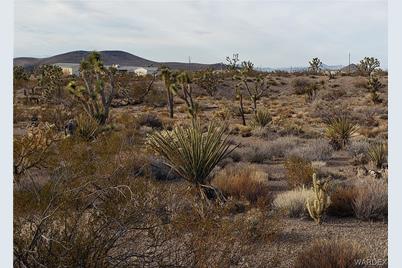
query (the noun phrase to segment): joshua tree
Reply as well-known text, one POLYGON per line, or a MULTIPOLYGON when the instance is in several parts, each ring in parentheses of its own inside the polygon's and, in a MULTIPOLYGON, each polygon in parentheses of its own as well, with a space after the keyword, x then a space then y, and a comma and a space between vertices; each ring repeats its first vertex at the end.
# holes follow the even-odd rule
POLYGON ((244 126, 246 125, 245 116, 243 101, 243 97, 240 86, 237 84, 235 88, 236 90, 236 99, 240 100, 239 101, 239 111, 242 118, 242 123, 244 126))
POLYGON ((250 73, 251 72, 254 70, 254 64, 250 61, 243 61, 241 64, 242 69, 245 70, 245 71, 250 73))
POLYGON ((238 61, 239 63, 239 55, 238 53, 234 53, 231 59, 228 55, 226 58, 227 63, 228 61, 228 69, 231 70, 236 70, 238 66, 237 65, 238 61))
POLYGON ((183 71, 176 77, 176 83, 172 85, 172 89, 173 93, 178 95, 182 100, 184 100, 188 108, 189 112, 192 117, 193 118, 197 118, 196 117, 198 110, 198 105, 194 102, 192 94, 192 90, 191 83, 192 85, 192 80, 188 73, 183 71))
POLYGON ((240 73, 241 74, 236 76, 233 78, 239 81, 238 86, 241 89, 245 90, 249 96, 253 104, 253 109, 255 115, 257 112, 257 101, 265 94, 269 87, 269 86, 265 78, 261 75, 258 76, 254 78, 248 76, 249 71, 248 73, 247 69, 243 69, 240 73))
POLYGON ((212 97, 217 91, 218 85, 221 79, 217 76, 219 75, 214 74, 212 69, 209 68, 204 71, 201 72, 199 77, 195 80, 196 84, 206 91, 208 95, 212 97))
POLYGON ((56 98, 61 98, 63 94, 63 73, 61 68, 57 66, 53 65, 41 65, 37 70, 38 78, 38 84, 42 91, 42 96, 49 100, 56 98))
POLYGON ((381 100, 379 97, 378 92, 383 86, 383 84, 379 81, 378 77, 371 76, 369 79, 368 83, 368 87, 371 95, 371 98, 374 103, 378 103, 382 101, 381 100))
POLYGON ((71 81, 67 87, 69 91, 82 105, 86 113, 97 121, 101 125, 105 124, 108 118, 111 104, 116 94, 116 86, 115 82, 117 70, 113 67, 108 69, 103 66, 99 53, 94 51, 88 55, 86 59, 81 62, 80 67, 80 75, 82 79, 82 83, 78 83, 75 81, 71 81))
POLYGON ((161 72, 162 78, 164 82, 167 94, 167 99, 169 115, 170 118, 173 118, 174 108, 173 92, 173 88, 176 82, 177 73, 176 72, 172 72, 168 67, 162 67, 161 72))
POLYGON ((380 61, 377 59, 373 57, 365 57, 365 58, 361 60, 359 65, 358 66, 359 70, 364 74, 370 76, 374 70, 380 66, 380 61))
POLYGON ((316 57, 317 58, 314 58, 310 61, 309 62, 310 65, 309 70, 313 72, 313 73, 317 73, 321 70, 322 64, 322 63, 320 59, 316 57))

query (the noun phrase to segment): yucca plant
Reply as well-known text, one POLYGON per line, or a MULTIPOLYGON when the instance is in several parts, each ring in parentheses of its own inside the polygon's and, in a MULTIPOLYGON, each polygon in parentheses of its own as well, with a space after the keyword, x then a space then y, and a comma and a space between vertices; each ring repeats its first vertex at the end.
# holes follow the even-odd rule
POLYGON ((350 138, 357 132, 358 126, 345 116, 336 116, 338 117, 331 118, 327 121, 327 125, 325 131, 325 136, 329 139, 331 144, 334 148, 334 149, 338 150, 345 147, 349 142, 350 138))
POLYGON ((85 140, 89 141, 95 139, 99 131, 99 125, 97 121, 91 117, 88 116, 83 114, 80 114, 76 119, 77 127, 76 132, 78 136, 85 140))
POLYGON ((255 125, 260 127, 264 127, 271 123, 272 122, 272 118, 268 110, 258 110, 256 114, 254 116, 254 123, 255 125))
POLYGON ((387 144, 379 142, 372 144, 369 148, 367 152, 367 154, 371 162, 378 168, 382 168, 385 163, 386 165, 387 161, 387 155, 388 151, 387 144))
POLYGON ((163 131, 150 134, 147 138, 147 142, 150 149, 161 156, 166 164, 173 169, 186 180, 194 184, 198 187, 203 188, 207 187, 210 183, 208 176, 217 164, 235 149, 230 144, 225 133, 226 127, 219 126, 214 122, 209 124, 205 133, 198 121, 194 121, 191 127, 177 127, 170 131, 163 131))

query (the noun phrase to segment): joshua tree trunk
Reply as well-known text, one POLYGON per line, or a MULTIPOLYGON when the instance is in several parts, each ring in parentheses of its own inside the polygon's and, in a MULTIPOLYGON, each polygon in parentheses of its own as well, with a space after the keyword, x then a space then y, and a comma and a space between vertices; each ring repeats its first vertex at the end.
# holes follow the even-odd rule
POLYGON ((173 110, 174 106, 173 99, 173 95, 171 91, 169 90, 167 90, 168 104, 169 117, 172 118, 173 118, 174 113, 173 110))
POLYGON ((242 123, 245 127, 246 125, 245 117, 244 113, 243 100, 242 94, 239 94, 240 102, 240 111, 242 119, 242 123))

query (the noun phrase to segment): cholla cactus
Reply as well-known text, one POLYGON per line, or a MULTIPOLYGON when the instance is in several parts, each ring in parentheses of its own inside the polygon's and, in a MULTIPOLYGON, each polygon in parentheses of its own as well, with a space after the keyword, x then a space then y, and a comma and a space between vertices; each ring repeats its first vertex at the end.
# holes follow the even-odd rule
POLYGON ((319 224, 323 223, 322 222, 322 217, 325 211, 328 207, 330 202, 330 199, 327 193, 327 182, 322 181, 318 180, 316 175, 314 172, 313 177, 313 185, 312 189, 314 193, 314 197, 307 200, 306 202, 306 206, 309 213, 309 214, 313 220, 319 224))
POLYGON ((50 100, 57 98, 61 98, 63 94, 63 89, 62 85, 63 81, 62 76, 63 78, 63 73, 61 68, 57 66, 53 65, 41 65, 37 71, 39 77, 38 84, 41 89, 42 95, 45 99, 50 100))

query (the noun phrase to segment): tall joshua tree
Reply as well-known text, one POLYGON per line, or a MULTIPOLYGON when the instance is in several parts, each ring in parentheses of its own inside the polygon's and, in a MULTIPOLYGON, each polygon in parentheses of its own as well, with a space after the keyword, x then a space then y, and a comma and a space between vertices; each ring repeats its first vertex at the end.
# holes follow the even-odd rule
POLYGON ((167 99, 169 115, 170 118, 173 118, 174 112, 174 98, 173 100, 174 95, 173 94, 174 88, 176 81, 177 73, 172 71, 167 67, 162 67, 161 70, 162 79, 163 79, 165 86, 167 95, 167 99))
POLYGON ((380 67, 380 61, 377 59, 373 57, 365 57, 365 58, 361 60, 359 66, 358 64, 359 69, 362 73, 366 75, 371 76, 372 72, 377 68, 380 67))
POLYGON ((228 55, 226 58, 227 63, 228 61, 228 65, 227 65, 229 70, 236 70, 238 66, 237 67, 239 60, 239 55, 238 53, 234 53, 231 59, 228 55))
POLYGON ((172 86, 173 93, 177 94, 182 100, 184 100, 188 108, 189 112, 192 117, 193 118, 197 118, 196 117, 198 110, 198 106, 194 101, 192 94, 192 90, 191 83, 192 85, 192 80, 189 74, 188 73, 183 71, 176 77, 176 83, 172 86))
POLYGON ((69 91, 82 105, 87 114, 92 117, 101 125, 106 123, 109 115, 111 103, 115 96, 116 92, 116 78, 117 68, 105 68, 98 52, 94 51, 89 54, 80 64, 80 76, 81 82, 71 81, 67 87, 69 91))
POLYGON ((316 57, 317 58, 313 58, 310 62, 309 60, 309 66, 310 64, 309 70, 313 72, 313 73, 317 73, 321 70, 322 64, 321 60, 320 59, 316 57))
POLYGON ((255 115, 257 112, 257 101, 265 94, 269 87, 269 86, 265 78, 261 75, 260 75, 256 77, 252 77, 248 76, 248 72, 247 69, 243 69, 240 73, 240 75, 234 76, 234 79, 240 81, 237 85, 240 91, 242 89, 246 91, 250 98, 253 104, 253 109, 255 115))

